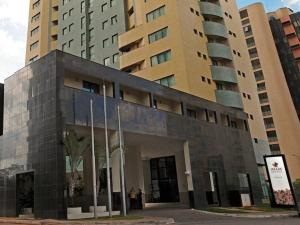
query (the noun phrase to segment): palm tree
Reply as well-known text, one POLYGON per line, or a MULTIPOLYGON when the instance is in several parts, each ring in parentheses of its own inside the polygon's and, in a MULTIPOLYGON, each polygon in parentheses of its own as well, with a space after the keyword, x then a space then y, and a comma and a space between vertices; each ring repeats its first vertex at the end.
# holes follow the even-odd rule
POLYGON ((83 159, 83 156, 84 152, 91 148, 91 141, 89 137, 78 137, 75 131, 74 130, 70 130, 67 134, 63 141, 68 157, 69 155, 69 160, 71 172, 71 174, 69 177, 69 195, 71 199, 73 205, 74 190, 77 185, 79 176, 78 175, 78 168, 83 159))

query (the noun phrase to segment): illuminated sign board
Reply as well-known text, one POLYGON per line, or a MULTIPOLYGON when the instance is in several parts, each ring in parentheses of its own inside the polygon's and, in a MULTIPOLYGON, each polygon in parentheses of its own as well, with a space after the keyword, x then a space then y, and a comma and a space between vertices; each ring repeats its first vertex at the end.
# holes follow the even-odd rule
POLYGON ((278 155, 274 156, 266 156, 265 159, 269 178, 271 186, 271 190, 273 195, 275 204, 279 206, 294 206, 295 204, 293 190, 291 185, 289 176, 284 157, 283 155, 278 155))

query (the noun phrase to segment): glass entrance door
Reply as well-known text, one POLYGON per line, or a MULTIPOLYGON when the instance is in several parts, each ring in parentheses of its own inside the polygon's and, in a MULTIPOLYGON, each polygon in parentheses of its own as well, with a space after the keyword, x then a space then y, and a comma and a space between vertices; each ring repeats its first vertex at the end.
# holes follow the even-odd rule
POLYGON ((152 195, 152 199, 151 197, 152 202, 178 202, 180 201, 179 196, 177 176, 176 167, 175 156, 171 156, 169 157, 155 158, 150 160, 151 175, 152 195))

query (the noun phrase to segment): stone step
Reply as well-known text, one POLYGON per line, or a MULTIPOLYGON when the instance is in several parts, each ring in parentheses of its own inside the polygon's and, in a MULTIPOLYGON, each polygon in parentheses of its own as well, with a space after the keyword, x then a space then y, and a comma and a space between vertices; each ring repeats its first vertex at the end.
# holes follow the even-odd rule
POLYGON ((82 208, 80 207, 69 207, 71 208, 67 208, 67 214, 81 214, 82 212, 82 208))
POLYGON ((69 220, 85 219, 93 218, 94 217, 94 213, 80 213, 74 214, 68 213, 67 218, 69 220))
MULTIPOLYGON (((98 212, 96 213, 106 212, 107 211, 107 207, 105 206, 97 206, 96 211, 98 212)), ((89 212, 94 212, 94 206, 90 206, 89 208, 89 212)))
MULTIPOLYGON (((67 218, 70 220, 85 219, 94 218, 94 213, 88 212, 90 213, 84 213, 72 214, 68 214, 67 218)), ((109 212, 99 212, 101 213, 97 213, 97 217, 107 217, 109 216, 109 212)), ((120 215, 120 211, 112 211, 112 216, 115 216, 120 215)))
POLYGON ((20 214, 18 217, 21 219, 34 219, 34 214, 20 214))

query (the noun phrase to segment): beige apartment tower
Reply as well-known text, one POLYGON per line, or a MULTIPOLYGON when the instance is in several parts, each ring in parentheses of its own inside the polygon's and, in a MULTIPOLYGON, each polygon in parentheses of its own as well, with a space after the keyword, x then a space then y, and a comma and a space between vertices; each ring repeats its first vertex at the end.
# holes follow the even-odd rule
MULTIPOLYGON (((300 177, 300 127, 297 115, 288 87, 285 77, 273 38, 269 24, 268 17, 261 3, 256 3, 248 6, 240 10, 241 22, 242 22, 249 54, 257 84, 257 90, 264 119, 265 127, 269 142, 270 147, 273 154, 285 154, 290 171, 291 177, 293 181, 300 177)), ((276 15, 284 15, 286 12, 279 10, 276 15)))
POLYGON ((26 56, 25 63, 27 64, 34 61, 50 52, 51 51, 57 48, 58 28, 58 17, 59 15, 58 10, 59 0, 30 0, 29 16, 28 25, 27 43, 26 48, 26 56))
POLYGON ((249 125, 253 140, 253 144, 259 164, 264 164, 262 155, 270 153, 256 90, 256 84, 253 74, 241 23, 239 17, 239 12, 235 1, 219 0, 202 1, 194 0, 183 1, 179 0, 145 1, 139 1, 129 0, 127 5, 128 11, 128 31, 119 36, 119 46, 122 53, 120 59, 120 69, 136 75, 188 93, 228 106, 244 110, 249 116, 249 125))

